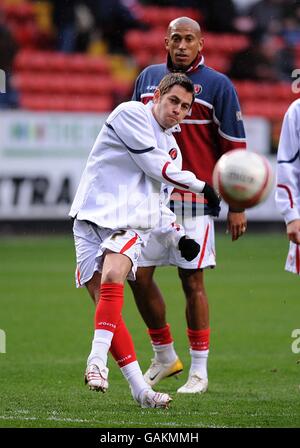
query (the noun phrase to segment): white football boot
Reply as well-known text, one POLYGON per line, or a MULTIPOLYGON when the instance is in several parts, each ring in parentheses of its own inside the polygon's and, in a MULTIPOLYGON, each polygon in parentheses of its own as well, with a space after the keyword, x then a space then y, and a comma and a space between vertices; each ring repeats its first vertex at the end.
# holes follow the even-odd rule
POLYGON ((168 394, 164 393, 156 392, 149 388, 142 391, 139 396, 136 400, 142 408, 162 408, 167 409, 172 399, 168 394))
POLYGON ((195 394, 197 393, 201 394, 206 392, 208 388, 208 379, 206 378, 201 378, 199 374, 200 373, 194 372, 190 372, 189 375, 187 382, 181 387, 177 390, 177 393, 195 394))
POLYGON ((104 366, 99 366, 95 364, 89 364, 86 369, 84 377, 85 383, 86 384, 88 384, 90 390, 105 392, 108 388, 109 384, 108 383, 108 375, 109 369, 103 365, 104 366))

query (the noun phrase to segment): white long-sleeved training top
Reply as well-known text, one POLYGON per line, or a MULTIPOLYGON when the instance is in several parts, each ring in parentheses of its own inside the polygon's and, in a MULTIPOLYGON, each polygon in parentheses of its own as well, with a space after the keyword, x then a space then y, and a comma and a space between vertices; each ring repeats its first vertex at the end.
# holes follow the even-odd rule
POLYGON ((78 219, 91 221, 102 227, 114 229, 123 229, 128 228, 148 230, 160 224, 161 216, 165 201, 162 184, 166 184, 197 193, 202 193, 205 183, 197 179, 194 174, 188 171, 181 171, 173 161, 175 155, 181 158, 180 150, 172 133, 174 128, 166 130, 162 129, 154 117, 152 111, 153 104, 146 105, 135 101, 130 101, 121 104, 111 113, 97 138, 89 156, 69 214, 78 219))
POLYGON ((275 197, 278 210, 283 216, 286 224, 296 219, 300 219, 300 99, 296 99, 289 107, 284 117, 280 137, 277 158, 277 184, 275 197))

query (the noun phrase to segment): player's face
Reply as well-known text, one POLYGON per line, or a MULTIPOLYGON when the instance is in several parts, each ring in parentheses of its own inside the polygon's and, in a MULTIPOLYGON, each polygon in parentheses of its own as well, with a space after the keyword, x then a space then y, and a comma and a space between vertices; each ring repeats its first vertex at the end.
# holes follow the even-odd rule
POLYGON ((182 121, 189 111, 192 104, 193 97, 191 93, 186 91, 184 88, 178 85, 174 85, 167 94, 161 95, 159 90, 155 91, 153 100, 154 102, 153 113, 155 118, 160 125, 162 127, 166 129, 170 128, 176 125, 182 121))
POLYGON ((172 61, 175 66, 182 69, 191 65, 203 47, 203 39, 200 33, 194 29, 191 25, 184 24, 180 25, 179 24, 172 27, 169 32, 165 39, 165 43, 166 49, 169 53, 172 61))

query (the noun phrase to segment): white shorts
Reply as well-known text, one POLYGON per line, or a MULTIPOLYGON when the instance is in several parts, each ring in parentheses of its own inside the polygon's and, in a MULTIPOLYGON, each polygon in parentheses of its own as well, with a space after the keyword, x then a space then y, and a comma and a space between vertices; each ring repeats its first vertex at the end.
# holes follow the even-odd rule
POLYGON ((173 265, 186 269, 201 269, 209 267, 214 267, 216 264, 214 227, 214 221, 212 217, 208 215, 205 215, 192 218, 185 218, 181 223, 185 230, 187 236, 196 240, 200 245, 200 251, 197 257, 193 261, 188 261, 183 258, 178 248, 171 245, 167 247, 163 244, 161 235, 157 229, 151 233, 146 247, 142 247, 141 254, 138 263, 138 267, 173 265))
POLYGON ((288 255, 286 260, 285 269, 286 271, 294 273, 300 275, 300 245, 294 243, 290 241, 289 250, 288 255))
POLYGON ((147 239, 148 232, 136 231, 132 229, 128 230, 115 230, 99 227, 95 224, 75 219, 73 227, 73 232, 75 244, 76 258, 77 265, 75 275, 76 285, 78 288, 84 286, 86 282, 92 278, 95 271, 102 272, 103 259, 103 255, 106 249, 116 253, 122 253, 131 259, 132 267, 127 277, 130 280, 135 280, 135 275, 137 267, 137 262, 141 252, 141 247, 147 239))

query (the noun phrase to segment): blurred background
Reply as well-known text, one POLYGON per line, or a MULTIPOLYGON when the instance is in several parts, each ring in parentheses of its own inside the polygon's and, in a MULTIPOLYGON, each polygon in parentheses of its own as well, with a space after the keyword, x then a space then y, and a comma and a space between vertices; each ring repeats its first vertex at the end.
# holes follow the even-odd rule
MULTIPOLYGON (((87 156, 107 114, 118 104, 131 98, 135 78, 146 65, 165 62, 164 37, 168 22, 179 16, 188 16, 198 21, 202 28, 205 38, 204 55, 206 64, 230 76, 238 93, 244 117, 249 149, 268 155, 274 169, 279 135, 284 114, 290 103, 300 95, 300 0, 217 0, 203 1, 89 0, 0 0, 0 233, 23 228, 27 224, 36 225, 36 229, 43 229, 42 222, 51 221, 53 232, 69 224, 67 215, 87 156)), ((248 218, 256 222, 282 222, 271 195, 267 202, 248 211, 248 218)))

